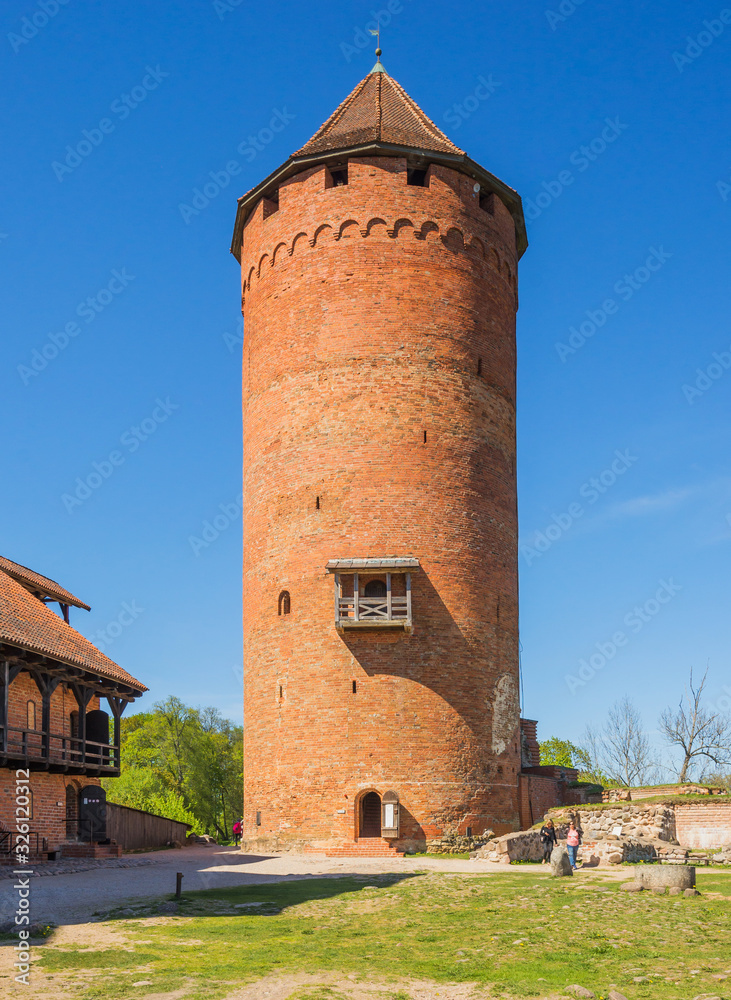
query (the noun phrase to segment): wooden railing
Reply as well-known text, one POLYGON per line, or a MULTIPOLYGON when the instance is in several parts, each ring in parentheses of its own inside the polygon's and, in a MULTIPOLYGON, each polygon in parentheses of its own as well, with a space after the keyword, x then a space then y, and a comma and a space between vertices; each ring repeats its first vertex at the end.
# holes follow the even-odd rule
MULTIPOLYGON (((39 762, 65 764, 77 767, 102 768, 113 770, 120 769, 120 748, 110 743, 103 743, 35 729, 12 727, 8 726, 7 731, 7 743, 3 738, 3 753, 6 757, 31 762, 39 762)), ((5 736, 5 727, 0 726, 0 739, 5 736)))
POLYGON ((387 621, 406 621, 408 617, 408 601, 406 596, 392 596, 389 603, 387 596, 372 598, 359 596, 357 604, 357 616, 355 610, 355 597, 339 597, 339 620, 362 621, 374 620, 387 621))

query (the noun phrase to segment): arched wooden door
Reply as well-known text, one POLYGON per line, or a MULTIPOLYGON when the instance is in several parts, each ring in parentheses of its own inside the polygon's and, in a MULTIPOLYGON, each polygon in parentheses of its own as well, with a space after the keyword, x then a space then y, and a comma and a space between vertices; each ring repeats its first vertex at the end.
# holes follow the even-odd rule
POLYGON ((92 843, 106 840, 106 793, 103 788, 96 786, 86 786, 79 792, 79 836, 81 840, 92 843))
POLYGON ((361 800, 360 817, 360 827, 359 838, 381 837, 381 799, 377 792, 372 791, 365 794, 361 800))

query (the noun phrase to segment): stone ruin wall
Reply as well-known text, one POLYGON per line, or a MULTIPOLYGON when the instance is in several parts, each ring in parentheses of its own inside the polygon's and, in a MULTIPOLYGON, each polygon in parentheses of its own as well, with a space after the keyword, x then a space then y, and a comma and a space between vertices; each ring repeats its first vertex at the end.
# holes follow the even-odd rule
MULTIPOLYGON (((585 864, 590 865, 661 860, 670 863, 686 863, 689 849, 727 848, 713 858, 713 862, 727 864, 731 859, 731 803, 641 804, 623 802, 615 808, 587 809, 557 808, 548 812, 556 826, 559 842, 565 841, 569 820, 574 819, 582 833, 581 856, 585 864)), ((538 828, 491 839, 472 854, 473 858, 500 863, 519 861, 540 861, 543 855, 538 828)))

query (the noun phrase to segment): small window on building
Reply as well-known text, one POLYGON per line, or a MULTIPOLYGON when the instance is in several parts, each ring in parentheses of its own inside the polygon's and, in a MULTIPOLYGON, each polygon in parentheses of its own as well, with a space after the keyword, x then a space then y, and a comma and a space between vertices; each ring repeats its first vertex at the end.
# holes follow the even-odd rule
POLYGON ((320 508, 320 498, 321 497, 317 496, 315 506, 318 511, 320 508))
POLYGON ((472 828, 468 826, 466 829, 466 835, 468 838, 472 837, 472 828))
POLYGON ((278 615, 290 615, 291 605, 290 595, 288 591, 284 590, 280 593, 278 600, 278 615))
POLYGON ((413 186, 428 187, 427 174, 427 168, 407 168, 407 184, 413 186))
POLYGON ((423 443, 426 444, 427 442, 427 432, 425 429, 423 432, 423 443))
POLYGON ((354 679, 352 682, 352 692, 353 694, 357 693, 357 683, 354 679))
POLYGON ((279 189, 276 189, 263 198, 263 217, 266 219, 279 210, 279 189))
POLYGON ((283 698, 283 685, 279 684, 279 700, 281 701, 283 698))
POLYGON ((479 208, 491 215, 494 215, 494 194, 486 192, 481 192, 479 196, 479 208))
POLYGON ((348 168, 346 164, 345 166, 331 168, 327 171, 326 178, 326 188, 345 186, 348 185, 348 168))
POLYGON ((27 730, 36 730, 36 703, 30 699, 27 704, 27 730))
POLYGON ((371 580, 366 583, 364 591, 364 596, 367 598, 379 598, 387 596, 387 590, 386 583, 381 580, 371 580))
POLYGON ((477 375, 480 376, 482 375, 482 361, 481 356, 479 359, 478 357, 477 370, 477 375))
POLYGON ((261 812, 257 810, 256 815, 256 826, 261 826, 261 812))

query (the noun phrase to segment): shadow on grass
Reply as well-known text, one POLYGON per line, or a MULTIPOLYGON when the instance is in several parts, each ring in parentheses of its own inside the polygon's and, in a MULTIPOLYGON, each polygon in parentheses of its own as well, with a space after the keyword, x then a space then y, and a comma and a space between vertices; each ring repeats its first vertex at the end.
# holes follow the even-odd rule
POLYGON ((184 892, 179 900, 168 894, 155 902, 117 908, 109 910, 108 919, 150 918, 165 915, 196 916, 253 916, 266 917, 280 914, 290 907, 305 903, 390 887, 425 874, 421 872, 364 875, 360 873, 323 877, 302 876, 279 881, 222 888, 214 888, 184 892))

